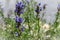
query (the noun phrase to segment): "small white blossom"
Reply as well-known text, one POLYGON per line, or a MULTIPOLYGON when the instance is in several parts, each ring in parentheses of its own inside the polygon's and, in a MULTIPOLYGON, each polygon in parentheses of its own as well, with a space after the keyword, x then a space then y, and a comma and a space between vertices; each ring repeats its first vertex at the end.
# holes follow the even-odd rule
POLYGON ((42 27, 42 28, 44 31, 45 32, 49 30, 50 28, 51 27, 47 24, 44 24, 42 27))

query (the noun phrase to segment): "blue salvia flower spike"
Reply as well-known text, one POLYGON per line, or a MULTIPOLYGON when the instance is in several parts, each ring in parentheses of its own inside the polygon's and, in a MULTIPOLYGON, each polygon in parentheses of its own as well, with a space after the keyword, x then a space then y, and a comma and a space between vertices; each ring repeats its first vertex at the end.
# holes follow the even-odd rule
POLYGON ((22 11, 24 9, 24 4, 22 2, 20 2, 16 4, 16 8, 15 11, 17 13, 17 15, 19 15, 22 14, 24 12, 22 11), (22 12, 21 11, 22 11, 22 12))

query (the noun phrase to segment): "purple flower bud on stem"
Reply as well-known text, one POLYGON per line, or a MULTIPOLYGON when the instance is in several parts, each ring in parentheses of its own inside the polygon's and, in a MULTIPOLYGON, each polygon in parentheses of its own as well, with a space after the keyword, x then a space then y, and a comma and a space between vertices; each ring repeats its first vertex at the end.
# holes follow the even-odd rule
POLYGON ((21 30, 22 33, 24 31, 24 27, 22 27, 21 30))
POLYGON ((18 17, 17 15, 15 19, 16 23, 18 23, 16 22, 22 23, 23 19, 18 17))
POLYGON ((16 13, 19 15, 19 14, 22 14, 23 12, 22 10, 24 9, 24 4, 22 2, 20 2, 16 4, 16 9, 15 10, 16 13), (22 12, 21 11, 22 11, 22 12))
POLYGON ((18 37, 18 32, 15 32, 15 36, 18 37))

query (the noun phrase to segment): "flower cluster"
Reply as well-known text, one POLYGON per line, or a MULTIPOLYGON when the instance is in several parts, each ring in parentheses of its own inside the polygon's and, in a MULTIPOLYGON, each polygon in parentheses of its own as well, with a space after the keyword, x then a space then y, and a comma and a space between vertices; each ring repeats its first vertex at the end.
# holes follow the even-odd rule
POLYGON ((16 17, 15 19, 16 23, 16 28, 20 28, 19 27, 21 24, 23 20, 23 19, 17 16, 16 17))
POLYGON ((19 25, 21 24, 23 20, 20 16, 23 12, 24 6, 25 5, 21 2, 19 2, 16 4, 16 8, 15 11, 17 14, 16 18, 15 19, 15 20, 17 24, 17 26, 21 26, 19 25))
POLYGON ((43 6, 43 10, 47 9, 46 8, 46 5, 48 4, 44 4, 43 6))
POLYGON ((39 3, 36 8, 35 12, 39 14, 40 11, 42 11, 42 8, 38 6, 42 5, 40 4, 42 3, 39 3))
POLYGON ((22 2, 20 2, 16 4, 16 8, 15 11, 17 14, 18 15, 22 14, 23 13, 24 5, 22 2))
MULTIPOLYGON (((20 16, 23 12, 24 11, 24 4, 22 2, 19 2, 16 4, 16 8, 15 11, 17 15, 16 14, 15 21, 16 21, 16 28, 18 28, 18 31, 20 31, 20 32, 23 31, 23 27, 22 28, 19 28, 21 26, 21 23, 22 23, 23 19, 20 16), (20 30, 21 30, 21 31, 20 30)), ((20 35, 19 32, 15 33, 17 37, 19 35, 20 35)))
POLYGON ((17 24, 18 22, 21 23, 22 23, 23 19, 18 17, 17 15, 15 20, 17 24))
POLYGON ((40 2, 36 7, 35 13, 36 11, 37 14, 36 16, 37 18, 40 12, 41 10, 42 12, 42 8, 41 6, 40 8, 41 4, 40 2))

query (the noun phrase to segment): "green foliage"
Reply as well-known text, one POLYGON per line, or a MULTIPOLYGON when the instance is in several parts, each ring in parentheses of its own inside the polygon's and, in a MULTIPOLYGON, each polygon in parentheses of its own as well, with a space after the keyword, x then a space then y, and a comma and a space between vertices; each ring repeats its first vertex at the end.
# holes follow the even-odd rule
MULTIPOLYGON (((57 38, 55 37, 60 36, 60 31, 59 24, 60 26, 60 21, 57 20, 60 20, 59 16, 60 18, 60 14, 59 11, 56 15, 56 19, 53 25, 49 25, 51 26, 50 29, 45 32, 44 33, 45 29, 41 28, 44 26, 44 22, 40 20, 38 22, 38 19, 37 19, 35 14, 34 16, 35 12, 34 13, 35 8, 34 10, 35 6, 33 6, 37 4, 36 3, 34 0, 30 0, 29 4, 27 4, 25 0, 22 0, 26 6, 25 7, 24 14, 21 15, 21 16, 23 19, 23 23, 20 25, 24 26, 24 28, 25 28, 23 32, 22 32, 20 36, 16 37, 15 32, 19 31, 18 30, 15 26, 16 26, 15 20, 10 18, 4 18, 4 16, 1 10, 0 13, 1 13, 0 16, 2 16, 2 17, 4 21, 6 26, 4 27, 7 29, 4 30, 0 28, 0 33, 1 31, 0 36, 1 38, 1 35, 3 39, 4 38, 6 40, 38 40, 40 39, 41 40, 46 40, 48 38, 50 40, 54 40, 53 36, 54 37, 57 38), (50 35, 50 37, 49 37, 45 38, 47 37, 44 37, 48 35, 50 35), (38 39, 38 35, 39 37, 39 39, 38 39), (27 27, 28 25, 28 28, 25 27, 27 27), (39 33, 38 31, 39 28, 39 33), (26 25, 24 25, 24 24, 25 24, 26 25), (29 28, 30 28, 30 29, 29 30, 29 28), (3 34, 2 35, 2 33, 3 33, 3 34)), ((14 13, 14 15, 15 15, 15 14, 14 13)))

